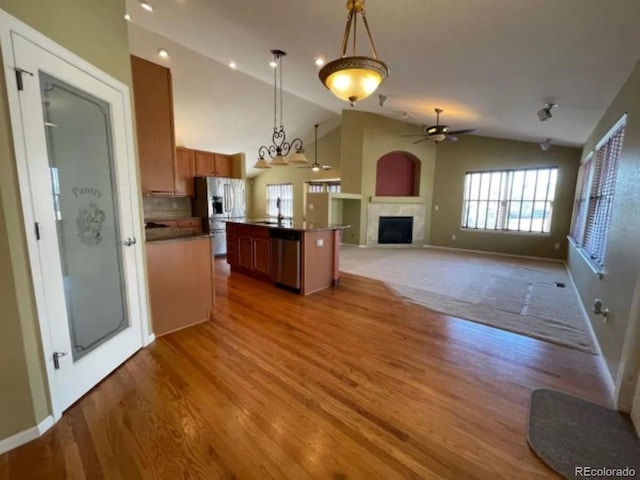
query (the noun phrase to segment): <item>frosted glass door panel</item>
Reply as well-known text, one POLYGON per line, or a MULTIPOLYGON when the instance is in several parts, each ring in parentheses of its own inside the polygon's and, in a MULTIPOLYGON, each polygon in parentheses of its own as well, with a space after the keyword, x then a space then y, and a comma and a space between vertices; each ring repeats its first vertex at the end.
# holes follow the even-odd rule
POLYGON ((40 81, 55 212, 74 362, 130 326, 126 302, 121 239, 119 224, 117 190, 115 186, 115 178, 110 108, 107 103, 41 71, 40 81))

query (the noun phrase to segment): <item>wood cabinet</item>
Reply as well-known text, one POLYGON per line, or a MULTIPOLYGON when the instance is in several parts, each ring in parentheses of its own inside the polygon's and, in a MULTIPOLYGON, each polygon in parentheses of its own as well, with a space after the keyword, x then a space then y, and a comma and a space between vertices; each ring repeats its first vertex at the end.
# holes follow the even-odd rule
POLYGON ((153 330, 154 334, 158 336, 211 319, 214 303, 214 294, 213 273, 214 263, 211 254, 211 242, 209 238, 199 238, 180 241, 168 241, 150 242, 146 243, 149 293, 153 330))
POLYGON ((271 271, 270 244, 269 229, 265 227, 227 223, 227 262, 231 267, 259 277, 269 278, 271 271))
POLYGON ((196 174, 196 168, 195 151, 193 150, 180 147, 176 148, 175 171, 174 191, 176 195, 194 196, 194 178, 196 174))
POLYGON ((171 73, 169 69, 135 56, 131 56, 131 61, 138 149, 142 189, 143 193, 173 195, 175 190, 174 165, 175 151, 174 122, 171 73))
POLYGON ((232 159, 230 155, 216 153, 204 151, 195 150, 196 175, 201 176, 232 177, 232 159))
POLYGON ((265 275, 270 275, 271 270, 270 253, 270 240, 262 238, 252 238, 253 262, 252 269, 265 275))
POLYGON ((215 176, 222 177, 232 177, 232 160, 231 156, 222 154, 215 153, 214 168, 215 176))
POLYGON ((196 175, 201 176, 215 176, 215 154, 211 152, 202 151, 196 150, 195 153, 196 175))

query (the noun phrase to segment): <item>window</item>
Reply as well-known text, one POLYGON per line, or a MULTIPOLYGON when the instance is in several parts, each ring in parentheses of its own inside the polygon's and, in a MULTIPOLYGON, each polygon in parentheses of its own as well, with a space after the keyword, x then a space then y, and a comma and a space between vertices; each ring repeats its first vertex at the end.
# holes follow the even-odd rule
POLYGON ((339 183, 331 183, 327 184, 327 192, 332 193, 340 193, 341 191, 341 184, 339 183))
POLYGON ((571 232, 571 236, 579 248, 583 250, 587 257, 600 267, 604 266, 604 259, 606 252, 608 232, 611 220, 612 210, 619 160, 622 151, 626 120, 626 114, 600 142, 597 146, 595 152, 589 155, 580 170, 574 208, 571 232))
POLYGON ((324 190, 324 184, 320 183, 309 183, 308 186, 308 192, 311 193, 322 193, 324 190))
POLYGON ((268 184, 267 187, 266 197, 267 203, 267 217, 277 217, 278 213, 277 204, 277 199, 281 198, 281 209, 282 215, 286 218, 293 218, 293 184, 289 183, 285 184, 268 184))
POLYGON ((540 233, 549 233, 550 229, 557 179, 557 167, 544 167, 527 169, 480 172, 468 172, 465 176, 465 186, 461 227, 468 229, 510 231, 540 233))

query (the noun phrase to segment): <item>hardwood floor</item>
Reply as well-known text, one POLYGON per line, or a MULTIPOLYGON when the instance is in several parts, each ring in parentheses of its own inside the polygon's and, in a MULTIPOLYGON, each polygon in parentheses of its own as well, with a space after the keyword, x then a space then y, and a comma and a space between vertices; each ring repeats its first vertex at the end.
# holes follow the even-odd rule
POLYGON ((228 272, 226 263, 217 261, 217 317, 212 321, 160 338, 151 347, 141 351, 67 411, 60 422, 40 439, 0 457, 0 480, 27 479, 165 479, 194 478, 353 479, 435 478, 453 479, 558 478, 527 448, 526 425, 530 392, 537 387, 557 388, 606 405, 607 396, 603 382, 599 378, 595 356, 435 313, 418 306, 405 304, 380 282, 343 274, 341 286, 309 297, 296 296, 265 283, 228 272))

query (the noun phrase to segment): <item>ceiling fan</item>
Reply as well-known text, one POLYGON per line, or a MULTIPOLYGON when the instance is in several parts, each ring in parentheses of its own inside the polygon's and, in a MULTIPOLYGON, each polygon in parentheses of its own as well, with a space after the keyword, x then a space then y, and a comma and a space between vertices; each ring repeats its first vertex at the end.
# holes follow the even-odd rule
POLYGON ((416 144, 424 141, 433 140, 436 144, 445 140, 451 142, 458 140, 458 135, 467 134, 476 131, 476 129, 469 129, 453 131, 450 131, 448 125, 439 125, 439 118, 443 110, 437 107, 435 110, 437 116, 436 125, 429 126, 423 128, 423 134, 413 135, 412 134, 402 135, 402 137, 426 137, 412 143, 416 144))
POLYGON ((321 170, 326 171, 331 170, 335 167, 328 165, 323 165, 318 162, 318 124, 314 124, 315 132, 315 137, 314 148, 315 152, 314 161, 311 165, 307 166, 297 167, 300 168, 310 169, 314 172, 318 172, 321 170))

